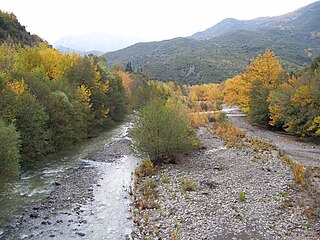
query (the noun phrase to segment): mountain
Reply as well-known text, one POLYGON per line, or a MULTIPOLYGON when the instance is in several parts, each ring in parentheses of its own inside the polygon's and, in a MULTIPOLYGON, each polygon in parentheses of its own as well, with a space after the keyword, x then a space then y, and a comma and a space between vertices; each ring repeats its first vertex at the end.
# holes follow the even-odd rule
POLYGON ((314 3, 290 13, 275 17, 265 17, 249 20, 239 20, 230 18, 226 19, 202 32, 195 33, 191 38, 198 40, 210 39, 227 33, 234 32, 240 30, 249 30, 254 31, 270 29, 276 30, 289 31, 294 34, 309 34, 313 32, 319 32, 320 13, 320 5, 319 1, 314 3))
POLYGON ((79 54, 83 56, 85 55, 94 54, 92 55, 100 56, 104 54, 106 52, 94 51, 96 50, 85 52, 83 52, 79 50, 74 50, 76 49, 68 48, 60 45, 55 47, 56 49, 63 53, 81 53, 79 54))
POLYGON ((17 19, 17 17, 12 13, 4 12, 0 10, 0 43, 4 42, 8 42, 25 45, 32 46, 36 45, 40 42, 44 42, 43 41, 40 37, 36 35, 32 35, 28 32, 26 31, 25 26, 22 26, 17 19))
POLYGON ((210 82, 221 82, 237 74, 247 66, 250 60, 267 49, 275 51, 287 71, 298 72, 304 64, 310 64, 315 57, 320 54, 320 1, 314 3, 290 13, 284 15, 273 17, 264 17, 251 20, 238 20, 230 18, 224 20, 212 27, 202 32, 199 32, 187 38, 179 38, 157 42, 139 43, 121 50, 109 52, 104 55, 111 66, 114 63, 120 63, 124 64, 131 62, 133 69, 142 68, 151 78, 166 81, 177 81, 186 84, 194 84, 210 82))
POLYGON ((78 35, 74 35, 66 36, 60 39, 54 43, 54 47, 58 49, 63 52, 67 51, 66 50, 85 53, 86 52, 96 51, 105 53, 105 52, 117 50, 131 45, 135 43, 144 40, 136 37, 128 36, 116 35, 104 33, 90 33, 92 34, 78 35))

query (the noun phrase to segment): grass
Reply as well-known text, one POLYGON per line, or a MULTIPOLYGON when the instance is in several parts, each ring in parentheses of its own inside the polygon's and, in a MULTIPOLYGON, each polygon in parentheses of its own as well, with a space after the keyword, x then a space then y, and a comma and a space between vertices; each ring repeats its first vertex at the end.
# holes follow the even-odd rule
POLYGON ((155 171, 156 169, 153 163, 150 159, 144 159, 140 165, 140 166, 135 169, 135 174, 138 178, 142 178, 144 176, 148 176, 152 175, 155 171))
POLYGON ((180 187, 183 192, 197 191, 196 190, 198 189, 198 185, 194 180, 182 177, 180 180, 180 187))
POLYGON ((242 202, 246 201, 247 198, 246 195, 245 191, 241 190, 239 193, 239 201, 242 202))
POLYGON ((218 122, 215 126, 213 132, 223 140, 226 142, 226 146, 230 148, 232 147, 236 147, 241 149, 244 145, 245 138, 246 136, 245 132, 235 127, 234 126, 230 121, 221 121, 223 122, 218 122))
POLYGON ((161 177, 161 182, 165 184, 169 183, 169 177, 167 173, 164 173, 161 177))
POLYGON ((301 184, 302 186, 305 185, 305 171, 303 165, 300 163, 293 163, 293 165, 292 165, 295 181, 297 184, 301 184))

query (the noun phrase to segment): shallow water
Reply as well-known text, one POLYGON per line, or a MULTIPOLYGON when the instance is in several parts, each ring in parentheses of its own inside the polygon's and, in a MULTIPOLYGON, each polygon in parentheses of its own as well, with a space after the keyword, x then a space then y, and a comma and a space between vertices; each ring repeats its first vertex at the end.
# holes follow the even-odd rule
POLYGON ((93 162, 102 172, 102 179, 98 182, 102 186, 94 189, 94 201, 86 207, 95 214, 89 214, 86 218, 88 223, 83 229, 86 233, 86 237, 89 239, 125 239, 131 233, 132 225, 130 210, 130 200, 128 192, 132 178, 132 174, 138 162, 138 159, 130 155, 129 156, 125 156, 115 162, 109 163, 97 162, 93 162))
MULTIPOLYGON (((20 179, 9 186, 7 186, 6 190, 0 194, 0 237, 4 227, 9 224, 11 220, 21 212, 23 208, 27 206, 31 203, 40 200, 53 190, 55 182, 59 182, 61 178, 69 173, 74 169, 78 167, 81 162, 89 156, 101 149, 106 145, 118 139, 125 138, 131 125, 130 123, 125 123, 107 132, 103 133, 98 137, 84 142, 65 152, 62 152, 54 156, 49 157, 40 163, 31 166, 23 172, 20 179)), ((118 188, 120 184, 126 184, 129 177, 130 182, 131 166, 127 166, 125 159, 121 159, 120 163, 109 164, 107 163, 91 163, 94 164, 100 164, 104 171, 102 182, 106 178, 107 172, 117 174, 117 166, 122 164, 124 168, 120 174, 121 176, 118 181, 124 181, 113 185, 111 188, 118 188), (130 169, 125 169, 127 167, 130 169)), ((106 192, 97 190, 95 198, 97 199, 97 203, 107 204, 101 200, 105 196, 99 196, 99 192, 106 192)), ((121 191, 124 189, 113 189, 114 192, 121 191)), ((97 212, 104 212, 102 210, 97 209, 97 212)), ((103 218, 98 221, 102 222, 103 218)), ((122 197, 121 193, 118 197, 122 197)), ((106 183, 101 182, 101 185, 106 183)))

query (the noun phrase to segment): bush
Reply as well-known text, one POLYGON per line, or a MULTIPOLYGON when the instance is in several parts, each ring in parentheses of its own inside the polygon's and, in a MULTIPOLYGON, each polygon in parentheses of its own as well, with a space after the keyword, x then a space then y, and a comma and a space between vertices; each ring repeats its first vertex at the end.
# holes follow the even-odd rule
POLYGON ((182 112, 178 109, 171 106, 169 108, 164 100, 155 100, 148 103, 140 112, 132 130, 133 144, 134 149, 146 153, 153 160, 170 160, 176 155, 187 151, 193 148, 193 144, 195 139, 195 136, 190 126, 187 116, 182 116, 182 112))

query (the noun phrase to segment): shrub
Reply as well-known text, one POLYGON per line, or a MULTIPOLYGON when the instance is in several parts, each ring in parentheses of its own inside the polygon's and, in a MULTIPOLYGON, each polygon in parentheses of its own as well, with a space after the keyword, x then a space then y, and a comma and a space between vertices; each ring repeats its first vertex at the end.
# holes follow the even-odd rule
POLYGON ((133 144, 134 149, 149 155, 152 160, 159 160, 163 161, 172 159, 176 155, 187 151, 193 148, 195 136, 190 126, 188 117, 179 112, 179 109, 172 107, 167 107, 164 100, 155 100, 148 103, 140 112, 132 130, 133 144))
POLYGON ((209 122, 209 118, 210 114, 208 113, 191 113, 190 117, 191 119, 191 126, 194 128, 198 128, 202 126, 207 126, 205 125, 209 122))
POLYGON ((143 160, 139 167, 138 166, 135 170, 135 173, 137 177, 148 176, 152 175, 155 170, 155 169, 154 165, 150 159, 146 159, 144 160, 143 160))
POLYGON ((180 187, 183 192, 190 191, 196 191, 198 187, 197 183, 193 180, 191 179, 187 179, 183 177, 180 180, 180 187))
POLYGON ((236 147, 241 148, 243 145, 244 140, 242 139, 246 137, 246 133, 238 128, 234 127, 232 123, 228 121, 224 121, 222 122, 217 124, 214 130, 214 133, 227 143, 227 147, 236 147))

